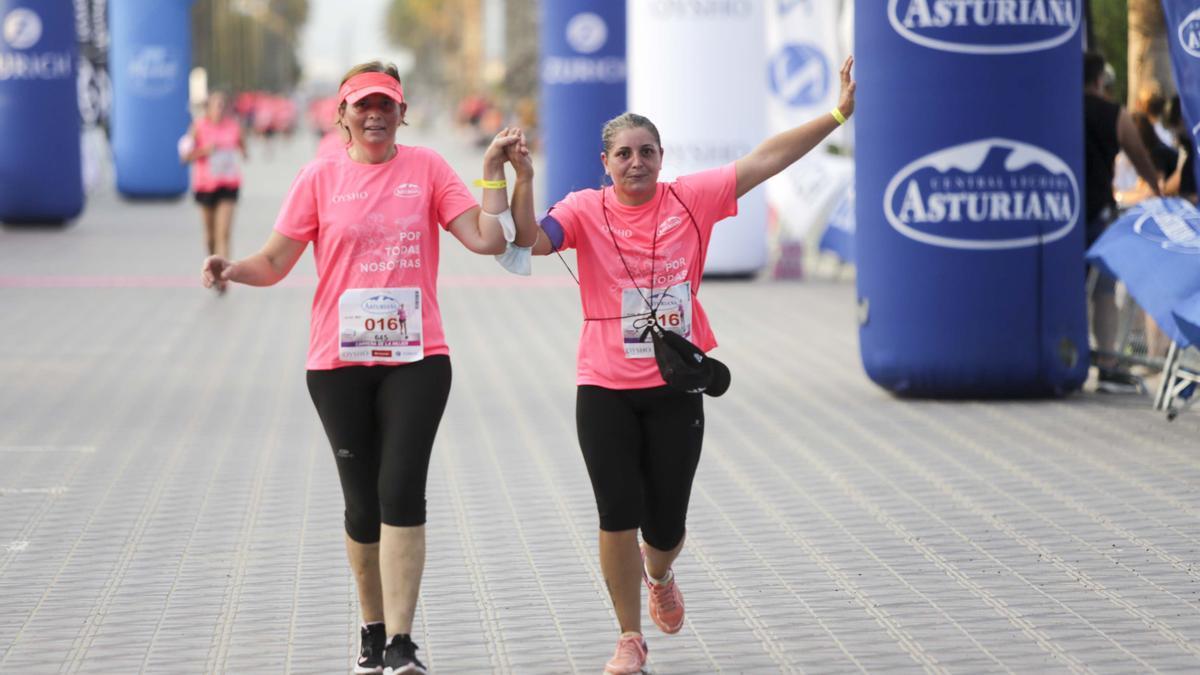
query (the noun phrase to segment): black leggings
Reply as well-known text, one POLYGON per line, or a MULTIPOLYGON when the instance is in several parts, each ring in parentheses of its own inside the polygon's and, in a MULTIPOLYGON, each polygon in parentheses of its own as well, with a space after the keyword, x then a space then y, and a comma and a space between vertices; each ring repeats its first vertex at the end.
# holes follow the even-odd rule
POLYGON ((644 541, 654 548, 665 551, 674 549, 683 539, 691 487, 700 457, 704 428, 703 395, 678 392, 665 386, 647 389, 617 390, 582 384, 577 393, 577 431, 598 507, 601 529, 612 532, 641 528, 644 541))
POLYGON ((308 389, 331 444, 339 474, 345 505, 345 529, 350 538, 359 543, 379 542, 381 522, 393 526, 422 526, 426 519, 425 484, 433 443, 448 398, 451 382, 451 364, 448 356, 436 355, 402 366, 357 366, 307 371, 308 389))

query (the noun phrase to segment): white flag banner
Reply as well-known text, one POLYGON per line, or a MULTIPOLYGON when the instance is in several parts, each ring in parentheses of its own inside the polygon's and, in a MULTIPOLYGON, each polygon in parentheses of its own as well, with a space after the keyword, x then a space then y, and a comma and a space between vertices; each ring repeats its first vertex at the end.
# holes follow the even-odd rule
MULTIPOLYGON (((840 84, 838 73, 844 56, 839 42, 842 3, 829 0, 772 0, 766 13, 768 60, 768 133, 774 134, 796 127, 822 114, 826 114, 837 104, 840 84)), ((853 160, 828 153, 825 142, 768 183, 768 199, 780 219, 783 238, 799 239, 827 213, 838 196, 843 193, 853 173, 853 160)))

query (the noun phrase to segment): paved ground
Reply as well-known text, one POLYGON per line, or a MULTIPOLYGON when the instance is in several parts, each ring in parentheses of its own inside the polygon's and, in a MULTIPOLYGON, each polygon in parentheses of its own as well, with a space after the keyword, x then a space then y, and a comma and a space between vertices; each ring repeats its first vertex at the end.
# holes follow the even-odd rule
MULTIPOLYGON (((1200 411, 1168 424, 1144 400, 1085 394, 1046 403, 911 402, 895 400, 866 381, 857 362, 852 288, 844 283, 707 283, 702 293, 736 380, 729 396, 707 402, 709 429, 691 511, 689 546, 676 569, 688 602, 689 622, 677 637, 647 633, 657 673, 1195 671, 1200 670, 1200 411)), ((238 288, 222 299, 195 286, 201 254, 197 217, 189 203, 129 204, 105 193, 92 195, 86 216, 66 230, 0 229, 0 672, 330 673, 347 671, 357 641, 355 599, 341 544, 341 505, 333 462, 302 383, 313 265, 303 260, 288 285, 266 290, 238 288)), ((492 261, 471 256, 445 238, 441 297, 455 366, 454 388, 429 475, 430 542, 416 638, 438 673, 599 673, 616 637, 597 562, 592 498, 573 432, 573 361, 579 316, 575 289, 555 260, 538 260, 533 283, 502 275, 492 261)), ((304 147, 254 161, 237 223, 236 250, 245 254, 263 240, 304 147)), ((476 176, 479 155, 452 138, 432 139, 467 177, 476 176)))

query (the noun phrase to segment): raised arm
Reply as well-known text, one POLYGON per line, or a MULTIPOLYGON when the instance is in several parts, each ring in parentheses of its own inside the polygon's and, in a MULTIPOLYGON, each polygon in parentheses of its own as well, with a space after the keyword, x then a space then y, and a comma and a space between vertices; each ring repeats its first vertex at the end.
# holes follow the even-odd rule
POLYGON ((497 134, 485 153, 483 168, 483 192, 482 209, 474 208, 468 210, 453 220, 449 225, 450 232, 468 249, 479 254, 499 254, 505 251, 507 242, 498 215, 509 209, 504 167, 507 147, 522 141, 523 136, 519 128, 505 128, 497 134))
POLYGON ((528 148, 522 135, 521 141, 507 147, 505 156, 514 167, 516 175, 511 201, 511 211, 516 227, 516 235, 512 245, 520 247, 532 247, 541 237, 541 231, 536 219, 534 206, 533 185, 534 169, 528 148))
POLYGON ((256 286, 270 286, 282 280, 291 270, 302 254, 308 243, 294 239, 273 231, 265 244, 257 253, 237 261, 232 262, 220 256, 210 256, 205 259, 202 268, 202 283, 207 289, 215 286, 222 290, 227 282, 233 282, 256 286))
MULTIPOLYGON (((739 198, 761 183, 782 171, 806 154, 841 124, 831 112, 820 116, 802 125, 768 138, 747 155, 736 161, 736 196, 739 198)), ((851 75, 854 58, 849 56, 840 70, 841 89, 837 108, 845 120, 854 113, 856 84, 851 75)))

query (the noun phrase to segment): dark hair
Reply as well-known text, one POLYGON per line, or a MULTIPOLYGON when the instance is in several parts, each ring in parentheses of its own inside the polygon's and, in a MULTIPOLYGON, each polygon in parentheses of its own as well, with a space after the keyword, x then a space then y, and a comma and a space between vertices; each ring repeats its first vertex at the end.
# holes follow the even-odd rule
POLYGON ((1090 51, 1084 54, 1084 84, 1087 85, 1092 83, 1104 72, 1106 64, 1106 59, 1101 53, 1094 51, 1090 51))
POLYGON ((606 122, 602 129, 602 143, 603 151, 606 155, 611 148, 613 137, 620 131, 631 128, 644 128, 650 131, 654 138, 657 145, 661 148, 661 138, 656 126, 646 117, 631 112, 627 112, 606 122))
POLYGON ((1181 101, 1180 97, 1177 93, 1171 100, 1167 106, 1164 114, 1163 121, 1164 126, 1170 129, 1177 129, 1181 124, 1182 118, 1181 101))
POLYGON ((1136 112, 1131 115, 1141 141, 1157 170, 1165 176, 1169 176, 1173 171, 1177 157, 1176 151, 1164 144, 1158 136, 1148 115, 1143 112, 1136 112))
MULTIPOLYGON (((401 81, 398 69, 393 63, 386 64, 379 60, 375 60, 356 65, 348 70, 340 82, 339 87, 355 76, 364 73, 374 72, 387 74, 400 83, 401 81)), ((334 122, 348 133, 350 132, 341 123, 341 117, 344 113, 346 105, 344 101, 338 106, 338 119, 334 122)), ((407 126, 402 110, 400 125, 407 126)))
POLYGON ((1156 92, 1148 97, 1146 104, 1146 111, 1151 115, 1157 118, 1163 117, 1166 105, 1166 100, 1161 94, 1156 92))

